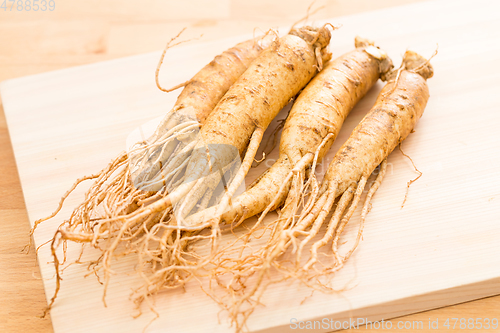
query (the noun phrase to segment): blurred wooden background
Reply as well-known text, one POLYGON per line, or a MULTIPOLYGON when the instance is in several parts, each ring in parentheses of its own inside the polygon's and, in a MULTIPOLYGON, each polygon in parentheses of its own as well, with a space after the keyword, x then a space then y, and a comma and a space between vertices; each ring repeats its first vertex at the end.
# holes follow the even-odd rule
MULTIPOLYGON (((250 33, 256 29, 265 31, 270 28, 288 26, 304 16, 311 1, 289 0, 219 0, 215 1, 199 0, 174 1, 170 0, 145 0, 141 1, 119 0, 55 0, 55 10, 43 12, 9 10, 11 3, 6 1, 7 9, 0 8, 0 81, 22 76, 153 51, 161 50, 168 40, 185 27, 184 39, 203 37, 198 41, 206 41, 250 33)), ((20 252, 28 240, 29 225, 2 105, 0 100, 0 320, 0 332, 52 332, 50 318, 42 319, 38 318, 46 304, 46 300, 33 249, 28 256, 20 252)), ((403 317, 396 320, 423 321, 426 329, 428 321, 439 318, 442 323, 448 318, 500 318, 500 296, 403 317)), ((329 18, 411 3, 419 0, 317 0, 312 8, 325 7, 311 16, 310 20, 329 18)), ((439 331, 448 331, 442 326, 439 331)), ((378 332, 382 330, 362 330, 378 332)))

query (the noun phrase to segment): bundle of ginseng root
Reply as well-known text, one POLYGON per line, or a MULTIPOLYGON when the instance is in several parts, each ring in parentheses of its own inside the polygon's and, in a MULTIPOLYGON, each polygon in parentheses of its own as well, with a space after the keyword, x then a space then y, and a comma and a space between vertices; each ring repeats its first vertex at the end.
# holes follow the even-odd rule
MULTIPOLYGON (((256 223, 218 254, 212 263, 212 278, 215 285, 221 287, 226 296, 221 296, 220 289, 211 295, 228 310, 237 332, 243 330, 247 319, 261 300, 268 285, 288 279, 297 279, 313 290, 328 292, 336 291, 330 282, 335 272, 342 268, 359 243, 372 198, 379 187, 385 175, 388 155, 412 132, 417 121, 422 115, 429 96, 426 80, 433 76, 433 70, 428 61, 414 52, 406 51, 401 67, 387 75, 388 82, 379 95, 375 104, 333 158, 321 184, 316 187, 313 172, 309 176, 310 184, 306 183, 298 199, 289 196, 280 211, 278 219, 262 224, 262 216, 256 223), (340 238, 357 207, 372 174, 376 176, 370 185, 362 206, 358 232, 351 249, 341 254, 339 250, 340 238), (328 245, 328 249, 323 252, 319 250, 328 245), (326 259, 320 260, 319 255, 324 255, 326 259), (328 216, 329 222, 325 223, 328 216)), ((300 168, 295 168, 282 178, 288 181, 299 174, 300 168)), ((264 213, 273 208, 281 196, 277 194, 269 204, 264 213)), ((283 184, 280 191, 287 186, 283 184)))
MULTIPOLYGON (((239 44, 218 57, 187 82, 173 109, 167 115, 151 138, 134 146, 132 150, 121 154, 99 174, 79 179, 63 198, 57 210, 49 217, 36 221, 33 231, 38 224, 56 215, 66 197, 83 180, 96 179, 87 192, 83 203, 75 209, 69 219, 60 225, 51 242, 57 278, 56 290, 49 307, 55 302, 60 286, 60 263, 56 250, 68 241, 87 243, 102 251, 102 255, 94 264, 94 269, 102 270, 104 277, 104 298, 111 273, 110 266, 113 258, 133 252, 143 255, 144 243, 157 242, 158 261, 152 260, 153 270, 157 271, 157 265, 162 265, 162 286, 175 287, 183 286, 192 276, 194 271, 208 261, 209 257, 203 259, 186 247, 188 243, 206 239, 215 250, 220 232, 218 224, 212 222, 190 225, 184 220, 192 212, 218 203, 220 207, 227 206, 249 169, 266 128, 279 111, 303 88, 331 57, 327 49, 330 39, 330 25, 319 28, 294 28, 285 36, 271 41, 267 36, 239 44), (119 254, 114 251, 126 243, 125 251, 119 254), (223 192, 216 192, 222 182, 223 192)), ((146 294, 154 292, 157 287, 153 284, 146 294)))

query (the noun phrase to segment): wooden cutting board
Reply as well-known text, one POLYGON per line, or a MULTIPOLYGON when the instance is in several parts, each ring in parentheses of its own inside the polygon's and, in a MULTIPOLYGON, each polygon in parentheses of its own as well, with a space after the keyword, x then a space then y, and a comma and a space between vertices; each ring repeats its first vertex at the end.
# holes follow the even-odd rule
MULTIPOLYGON (((500 7, 491 1, 470 2, 445 0, 423 3, 333 19, 331 23, 343 26, 333 34, 331 46, 335 57, 351 50, 356 34, 373 39, 398 63, 407 47, 429 57, 439 44, 439 53, 432 61, 436 74, 429 82, 431 97, 425 112, 414 133, 403 144, 404 152, 410 156, 424 175, 412 185, 405 206, 401 209, 407 182, 416 176, 411 163, 397 150, 390 156, 387 176, 375 197, 367 222, 362 243, 347 265, 338 275, 338 282, 347 290, 334 294, 315 294, 300 304, 311 292, 297 284, 278 284, 269 289, 263 300, 266 307, 259 307, 248 322, 249 330, 255 332, 292 332, 291 321, 353 318, 384 319, 500 293, 500 174, 498 94, 500 90, 500 7)), ((154 85, 154 72, 160 53, 153 53, 1 82, 0 89, 27 207, 31 222, 50 213, 76 178, 98 171, 123 149, 128 135, 137 126, 163 114, 173 105, 176 95, 159 92, 154 85)), ((142 317, 132 319, 133 305, 128 299, 131 289, 139 281, 133 270, 133 258, 126 258, 114 264, 116 275, 112 278, 105 308, 101 300, 103 288, 93 276, 83 277, 88 272, 85 267, 74 265, 65 270, 61 292, 51 314, 55 332, 140 332, 155 315, 145 307, 142 317)), ((186 289, 163 293, 156 300, 155 308, 161 316, 148 327, 147 332, 231 332, 226 315, 217 305, 194 284, 186 289)), ((170 50, 162 74, 162 85, 170 86, 187 79, 222 50, 250 36, 216 42, 176 47, 170 50)), ((351 113, 326 161, 330 159, 373 103, 383 84, 378 84, 351 113)), ((34 238, 37 246, 50 239, 59 224, 81 200, 84 186, 73 194, 58 217, 41 225, 34 238)), ((45 246, 39 251, 39 260, 48 298, 53 294, 55 283, 49 248, 45 246)), ((69 247, 69 258, 78 256, 79 247, 69 247)), ((352 236, 358 222, 354 219, 346 237, 352 236)), ((252 170, 249 180, 258 174, 259 170, 252 170)))

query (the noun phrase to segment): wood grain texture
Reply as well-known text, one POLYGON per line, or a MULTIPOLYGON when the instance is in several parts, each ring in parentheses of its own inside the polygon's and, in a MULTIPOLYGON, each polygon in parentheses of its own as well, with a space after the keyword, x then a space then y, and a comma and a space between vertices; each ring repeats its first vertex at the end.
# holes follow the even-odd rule
POLYGON ((0 332, 52 332, 52 326, 49 319, 42 320, 38 317, 46 303, 39 269, 36 263, 33 246, 30 255, 22 254, 23 247, 28 243, 27 234, 30 226, 26 210, 9 137, 2 105, 0 105, 0 225, 3 230, 0 235, 0 332))
MULTIPOLYGON (((467 229, 445 227, 439 221, 449 219, 477 221, 485 209, 490 212, 497 199, 494 180, 498 178, 495 156, 488 160, 483 158, 496 149, 488 144, 499 140, 495 135, 498 119, 493 112, 495 104, 490 97, 498 87, 498 72, 493 64, 498 58, 498 26, 492 16, 497 12, 492 4, 485 2, 470 9, 450 4, 429 11, 429 21, 424 25, 419 17, 393 12, 394 19, 380 19, 383 24, 350 24, 346 21, 338 44, 347 49, 351 45, 353 34, 364 34, 377 40, 380 45, 389 47, 390 54, 396 58, 408 46, 429 54, 438 39, 440 46, 440 56, 433 61, 438 74, 431 81, 431 103, 417 129, 425 139, 408 139, 405 148, 428 178, 412 186, 409 197, 414 203, 431 202, 432 221, 421 220, 426 230, 448 240, 440 243, 438 253, 451 244, 459 247, 457 257, 457 275, 468 274, 472 262, 479 266, 488 264, 489 256, 483 257, 474 245, 484 241, 485 249, 491 240, 478 231, 456 238, 467 229), (462 9, 463 23, 454 25, 433 18, 448 15, 462 9), (457 120, 452 111, 474 109, 475 116, 457 120), (444 195, 439 189, 444 182, 450 191, 444 195), (466 203, 470 214, 458 214, 466 203), (413 28, 409 31, 397 27, 404 23, 413 28), (450 112, 435 112, 429 116, 429 110, 443 110, 450 112), (493 182, 484 183, 484 174, 493 182), (456 159, 446 159, 447 154, 452 154, 456 159), (456 109, 448 107, 451 99, 456 109), (429 165, 424 162, 430 159, 435 163, 429 165), (422 149, 430 144, 435 149, 422 149), (483 182, 483 188, 474 185, 483 182)), ((299 1, 280 5, 285 11, 279 12, 280 6, 273 4, 237 1, 221 2, 226 7, 222 11, 177 9, 182 15, 169 16, 160 10, 162 5, 152 1, 139 10, 139 2, 125 1, 118 2, 58 1, 58 10, 44 16, 33 13, 0 13, 0 80, 156 50, 185 25, 190 27, 187 37, 197 37, 203 32, 207 41, 251 32, 254 27, 286 26, 303 15, 305 5, 299 1)), ((50 320, 36 318, 45 304, 41 280, 31 277, 39 275, 33 252, 29 256, 19 253, 27 241, 28 221, 5 122, 2 117, 0 124, 0 197, 0 222, 4 231, 0 237, 0 330, 7 332, 51 332, 50 320)), ((58 170, 65 173, 58 184, 51 184, 52 199, 46 195, 47 177, 42 177, 49 169, 39 168, 28 175, 39 180, 28 185, 38 187, 32 198, 49 211, 75 177, 97 170, 122 147, 124 135, 139 121, 145 120, 163 110, 160 104, 172 102, 169 98, 152 95, 151 74, 141 78, 145 85, 131 97, 134 103, 129 110, 148 110, 145 114, 117 122, 111 115, 101 125, 118 136, 94 127, 75 149, 87 151, 93 159, 76 166, 73 162, 76 156, 66 147, 53 147, 46 153, 36 152, 44 146, 31 134, 25 136, 35 159, 35 165, 46 165, 53 157, 58 170), (84 145, 104 141, 103 153, 95 154, 84 145), (146 97, 150 103, 139 102, 146 97)), ((397 320, 421 320, 425 323, 436 318, 443 322, 446 318, 499 317, 500 300, 499 296, 404 317, 397 320)), ((391 156, 395 174, 377 195, 378 205, 368 218, 375 223, 385 209, 398 213, 396 199, 390 208, 383 203, 396 188, 395 197, 400 198, 405 182, 413 176, 409 163, 400 157, 391 156)), ((326 12, 317 13, 314 18, 325 18, 395 5, 397 1, 366 2, 326 1, 326 12)), ((469 299, 494 293, 494 283, 475 287, 467 292, 451 290, 422 301, 429 308, 469 299)), ((368 108, 376 95, 375 90, 357 109, 338 144, 347 137, 349 131, 368 108)), ((399 235, 420 234, 422 227, 406 228, 395 222, 406 220, 406 216, 383 220, 392 223, 399 235)), ((26 119, 40 126, 55 126, 59 121, 42 117, 22 118, 16 126, 22 126, 26 119)), ((366 256, 371 248, 367 234, 356 258, 366 256)), ((43 78, 39 80, 29 89, 50 91, 43 78)), ((403 253, 419 263, 426 257, 417 251, 403 253)), ((419 215, 419 207, 409 205, 403 213, 419 215)), ((81 119, 84 126, 94 126, 88 118, 93 114, 84 114, 81 119)), ((88 279, 82 283, 100 292, 95 281, 88 279)), ((428 242, 416 245, 423 252, 436 243, 428 242)), ((398 274, 386 255, 385 269, 398 274)), ((408 242, 415 244, 417 240, 402 237, 394 246, 408 242)), ((415 283, 425 276, 425 272, 416 272, 417 280, 409 279, 407 283, 415 283)), ((370 237, 383 235, 384 229, 375 227, 370 237)), ((201 67, 202 59, 199 63, 185 65, 187 71, 201 67)), ((427 309, 416 301, 412 311, 427 309)), ((181 74, 167 78, 179 83, 181 74)), ((489 254, 499 253, 497 247, 489 247, 489 254)), ((111 107, 113 117, 123 111, 111 107)), ((185 1, 201 8, 207 4, 185 1)), ((68 128, 61 136, 73 135, 68 128)), ((156 58, 151 57, 149 65, 153 66, 156 58)), ((404 307, 392 304, 392 310, 404 307)), ((119 69, 113 73, 117 78, 120 74, 119 69)), ((449 331, 441 326, 439 331, 449 331)), ((211 311, 217 310, 213 304, 211 311)))

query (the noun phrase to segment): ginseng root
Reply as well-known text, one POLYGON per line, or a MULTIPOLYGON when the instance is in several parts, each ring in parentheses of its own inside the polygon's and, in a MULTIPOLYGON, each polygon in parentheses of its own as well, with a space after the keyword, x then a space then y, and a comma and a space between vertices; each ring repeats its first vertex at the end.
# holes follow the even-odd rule
MULTIPOLYGON (((85 195, 85 199, 73 212, 69 219, 61 225, 52 242, 52 247, 57 247, 60 242, 72 241, 77 242, 91 242, 95 247, 101 239, 132 238, 142 231, 142 224, 136 225, 116 219, 112 223, 110 219, 132 212, 165 195, 165 190, 159 191, 154 186, 158 174, 176 173, 183 165, 182 155, 187 155, 194 146, 192 137, 205 122, 207 117, 227 91, 262 51, 271 45, 275 38, 271 35, 267 35, 240 43, 219 55, 195 75, 191 80, 184 84, 184 88, 173 107, 166 115, 155 132, 148 140, 136 144, 130 151, 121 153, 105 168, 97 174, 79 179, 63 197, 57 209, 50 216, 36 221, 29 235, 32 235, 40 223, 54 217, 61 209, 66 198, 83 180, 94 179, 93 183, 85 195), (173 152, 178 152, 170 163, 171 171, 160 168, 171 157, 173 152)), ((162 214, 155 214, 141 221, 151 226, 161 218, 162 214)), ((49 308, 52 304, 59 288, 57 288, 49 308)), ((57 273, 58 285, 60 277, 57 273)), ((111 248, 116 247, 112 242, 111 248)))

